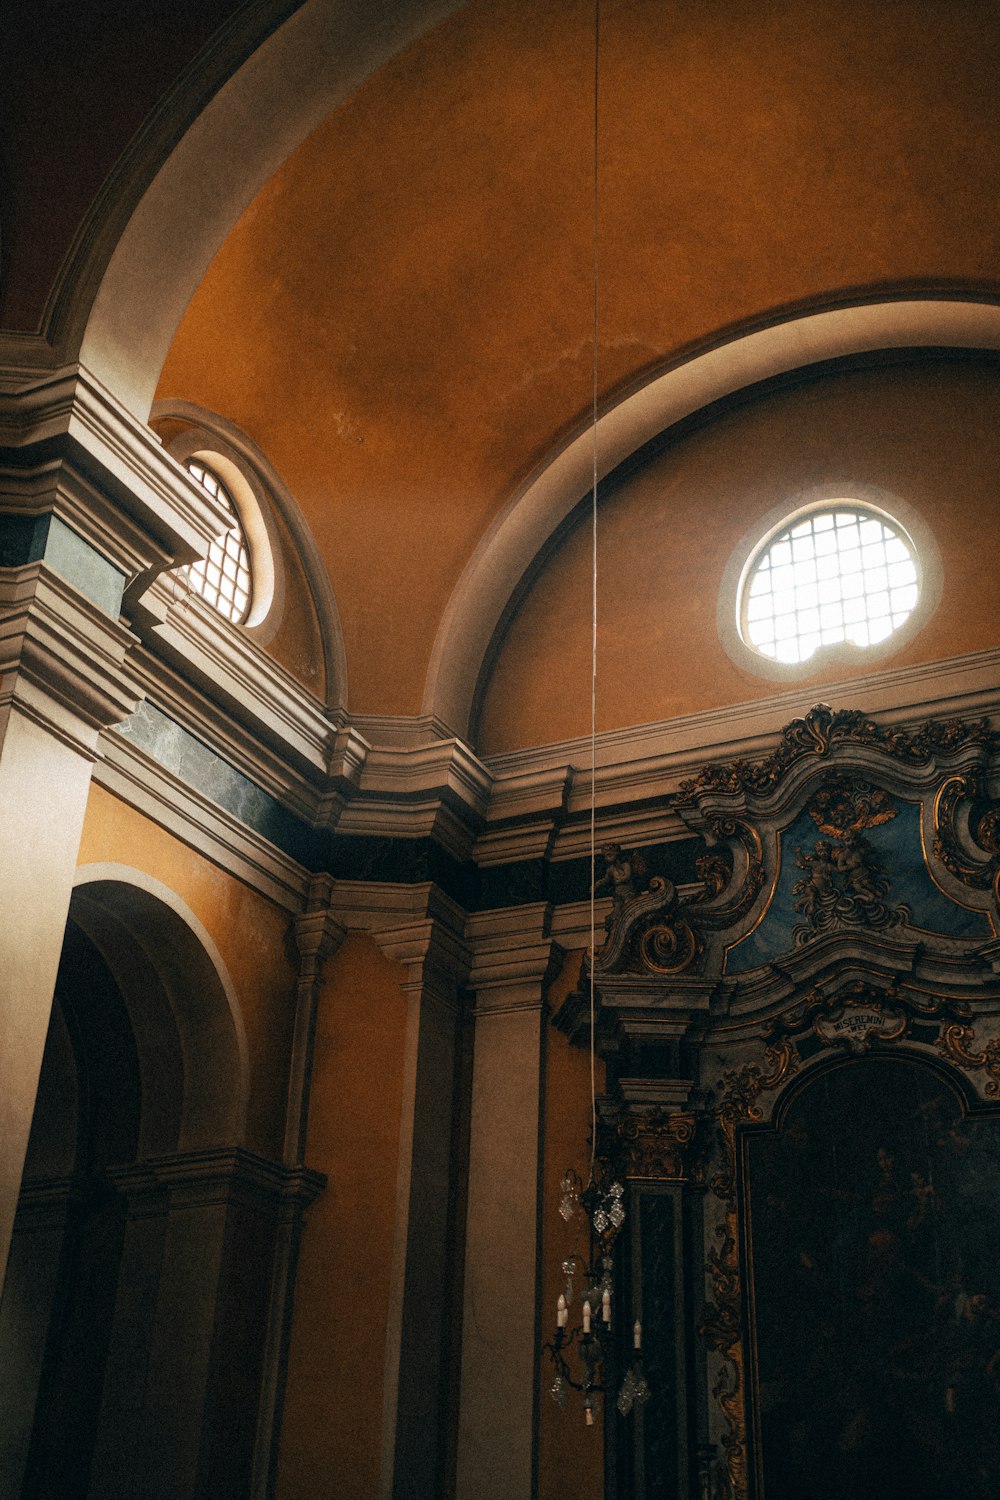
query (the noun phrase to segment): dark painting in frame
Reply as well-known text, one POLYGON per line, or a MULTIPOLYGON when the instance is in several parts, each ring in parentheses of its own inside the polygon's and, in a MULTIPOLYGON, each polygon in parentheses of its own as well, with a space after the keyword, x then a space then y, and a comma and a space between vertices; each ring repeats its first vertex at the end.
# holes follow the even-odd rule
POLYGON ((870 1055, 819 1068, 788 1094, 769 1126, 746 1128, 741 1135, 740 1169, 751 1465, 756 1500, 1000 1500, 1000 1112, 971 1108, 958 1079, 913 1056, 870 1055))

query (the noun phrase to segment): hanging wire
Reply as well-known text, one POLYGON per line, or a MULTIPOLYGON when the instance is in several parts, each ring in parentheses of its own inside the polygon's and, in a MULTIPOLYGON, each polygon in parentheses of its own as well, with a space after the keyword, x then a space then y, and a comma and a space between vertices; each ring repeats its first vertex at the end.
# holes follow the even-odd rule
POLYGON ((597 1138, 596 1077, 596 1004, 594 967, 596 948, 596 767, 598 587, 597 511, 598 497, 598 367, 599 295, 599 73, 600 47, 600 0, 594 0, 593 146, 592 221, 593 243, 593 287, 592 432, 592 626, 591 705, 590 907, 590 1043, 591 1143, 590 1180, 594 1178, 597 1138))

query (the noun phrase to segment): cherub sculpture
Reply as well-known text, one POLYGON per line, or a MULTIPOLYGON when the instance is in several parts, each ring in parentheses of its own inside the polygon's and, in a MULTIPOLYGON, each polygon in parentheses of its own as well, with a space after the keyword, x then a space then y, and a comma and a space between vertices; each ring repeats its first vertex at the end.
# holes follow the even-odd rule
POLYGON ((640 854, 627 854, 617 842, 610 841, 603 845, 600 852, 605 861, 605 872, 594 884, 593 891, 595 896, 605 891, 610 891, 615 911, 639 894, 639 885, 646 873, 645 861, 640 854))

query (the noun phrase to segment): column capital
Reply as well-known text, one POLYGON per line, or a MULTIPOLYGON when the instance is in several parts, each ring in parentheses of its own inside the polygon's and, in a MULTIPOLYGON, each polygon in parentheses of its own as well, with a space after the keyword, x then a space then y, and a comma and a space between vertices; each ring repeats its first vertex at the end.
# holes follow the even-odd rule
POLYGON ((305 908, 294 920, 293 929, 300 962, 300 981, 319 982, 325 961, 337 952, 346 935, 346 929, 333 915, 330 909, 334 885, 333 878, 324 872, 313 876, 310 882, 305 908))
POLYGON ((476 1015, 497 1014, 517 1010, 543 1008, 546 989, 561 967, 565 955, 561 946, 550 935, 552 907, 547 901, 473 914, 466 925, 466 937, 472 956, 468 983, 476 996, 476 1015))
POLYGON ((352 882, 335 880, 331 906, 344 927, 366 929, 386 956, 407 966, 409 973, 403 988, 408 992, 418 990, 456 1007, 460 988, 464 985, 469 966, 469 953, 464 936, 466 920, 464 909, 431 881, 409 885, 381 882, 352 882))

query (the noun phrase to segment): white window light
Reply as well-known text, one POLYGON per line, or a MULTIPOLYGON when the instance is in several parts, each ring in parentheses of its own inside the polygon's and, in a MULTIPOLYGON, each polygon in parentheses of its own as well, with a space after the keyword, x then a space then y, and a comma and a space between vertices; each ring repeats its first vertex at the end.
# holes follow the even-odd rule
POLYGON ((905 623, 917 604, 921 584, 916 553, 906 533, 888 517, 846 501, 836 501, 787 522, 762 546, 746 570, 739 600, 740 634, 749 648, 780 665, 805 664, 820 648, 848 643, 864 649, 884 642, 905 623))
POLYGON ((253 588, 250 555, 242 525, 231 495, 217 474, 195 459, 188 459, 185 466, 195 480, 226 509, 232 518, 232 527, 212 542, 206 558, 188 566, 185 576, 192 590, 232 623, 245 623, 250 612, 253 588))

